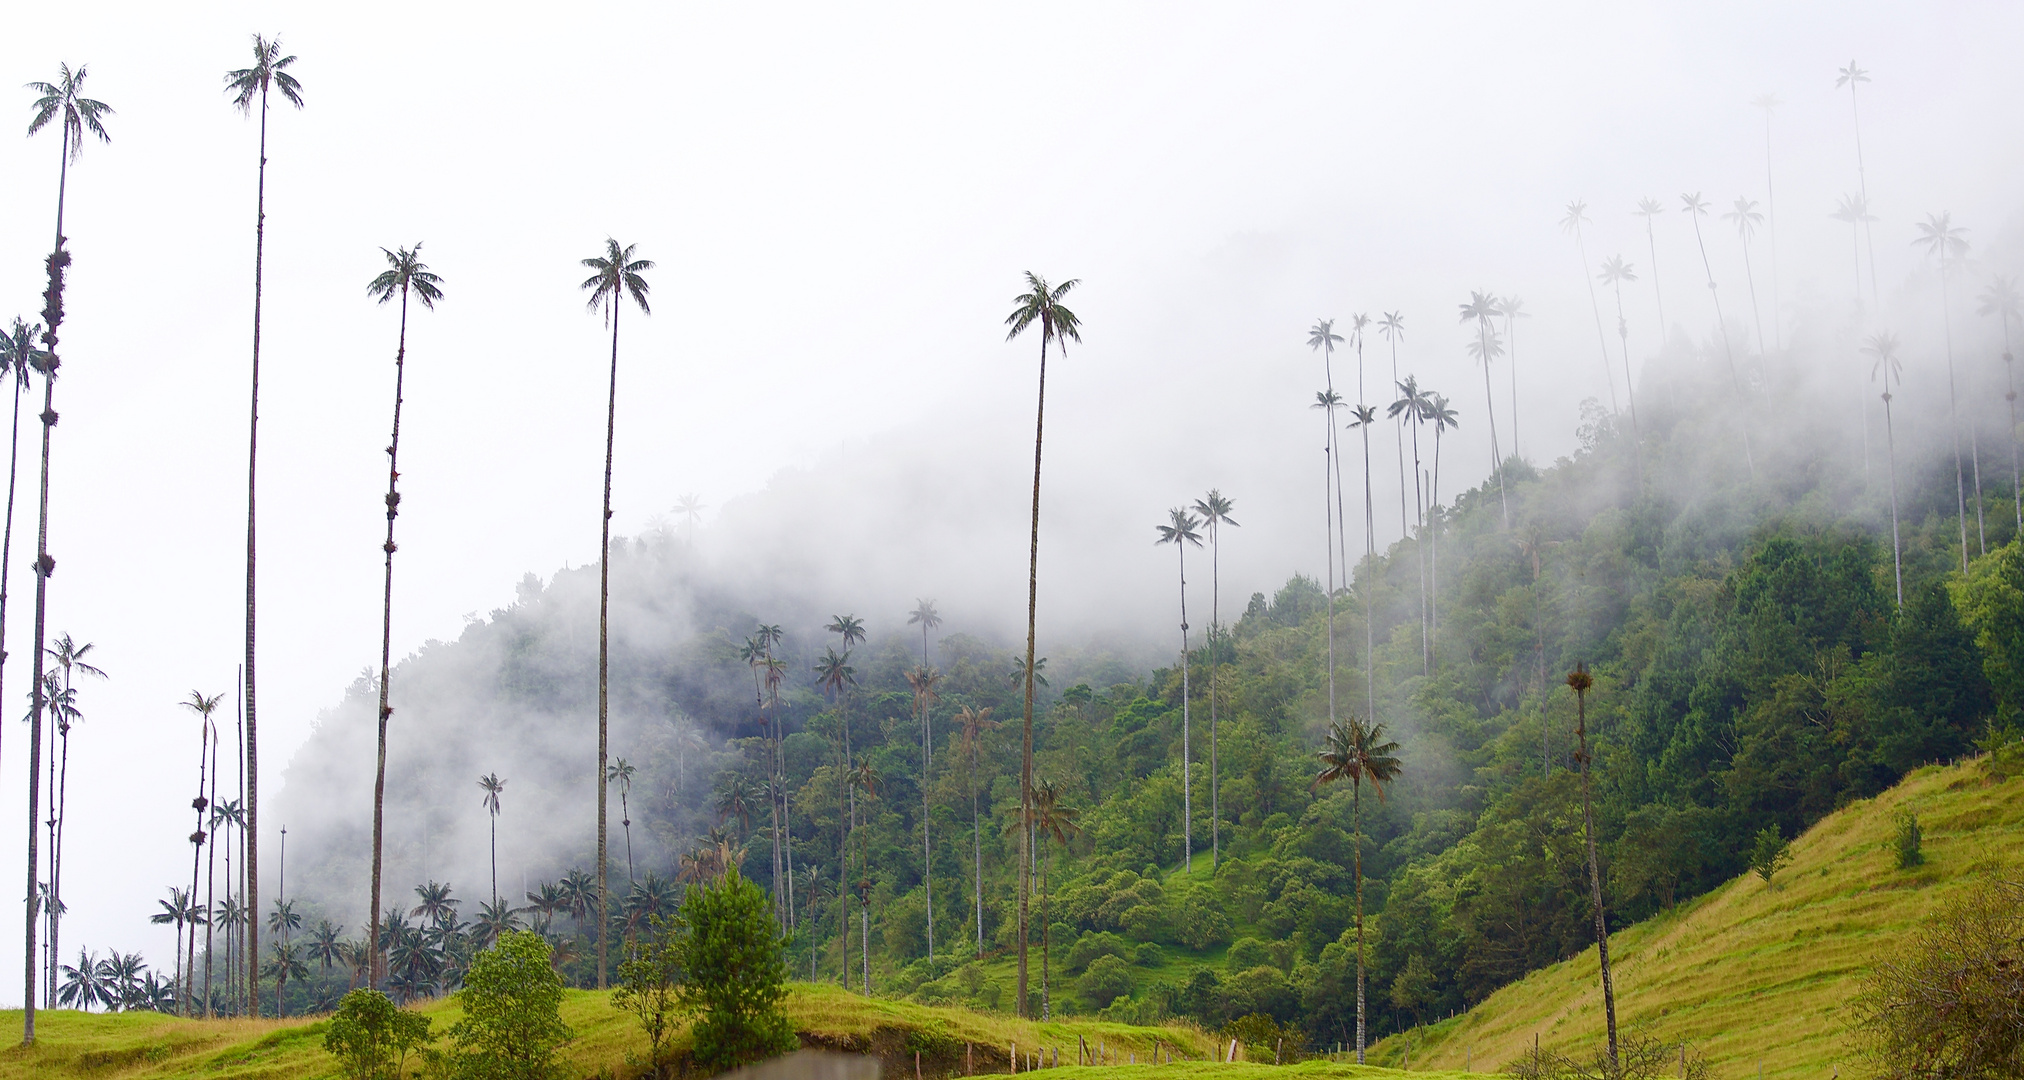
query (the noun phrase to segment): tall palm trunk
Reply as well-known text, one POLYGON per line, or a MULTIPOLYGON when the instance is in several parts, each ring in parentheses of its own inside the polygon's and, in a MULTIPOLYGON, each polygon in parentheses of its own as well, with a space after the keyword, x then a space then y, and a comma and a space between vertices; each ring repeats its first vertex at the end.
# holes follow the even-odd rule
MULTIPOLYGON (((1487 341, 1487 320, 1479 317, 1479 344, 1485 378, 1486 398, 1486 411, 1492 443, 1492 472, 1498 479, 1503 524, 1508 531, 1510 525, 1508 500, 1503 467, 1503 460, 1496 430, 1494 411, 1494 400, 1490 377, 1490 354, 1487 341)), ((1612 411, 1616 409, 1612 378, 1612 411)), ((1438 446, 1440 431, 1437 423, 1436 437, 1438 446)))
POLYGON ((497 815, 496 811, 489 814, 490 837, 491 888, 493 903, 496 907, 499 901, 497 882, 496 835, 496 825, 497 815))
MULTIPOLYGON (((926 909, 926 934, 928 957, 932 961, 934 954, 931 833, 930 810, 930 789, 932 762, 932 738, 930 706, 924 691, 920 696, 923 768, 921 786, 923 809, 921 822, 923 846, 923 881, 926 909)), ((924 657, 926 632, 924 625, 924 657)))
MULTIPOLYGON (((1724 346, 1726 359, 1738 410, 1745 408, 1747 403, 1734 360, 1732 347, 1727 330, 1710 264, 1699 224, 1700 212, 1694 212, 1689 215, 1693 220, 1698 247, 1703 260, 1710 296, 1715 306, 1717 315, 1717 332, 1724 346)), ((1747 418, 1740 425, 1746 457, 1746 465, 1755 481, 1754 459, 1747 418)))
MULTIPOLYGON (((1186 613, 1185 542, 1177 539, 1175 546, 1179 554, 1181 627, 1183 642, 1181 661, 1183 680, 1183 751, 1182 772, 1184 799, 1184 873, 1192 871, 1191 736, 1189 713, 1190 705, 1190 673, 1189 626, 1186 613)), ((1043 934, 1047 931, 1043 912, 1043 934)))
MULTIPOLYGON (((1394 416, 1395 450, 1399 466, 1398 473, 1402 537, 1410 539, 1412 533, 1412 526, 1407 517, 1405 475, 1404 433, 1405 416, 1394 416)), ((1391 385, 1395 390, 1400 383, 1397 364, 1396 336, 1388 335, 1390 340, 1391 362, 1391 385)))
MULTIPOLYGON (((1634 443, 1641 448, 1641 431, 1635 407, 1635 393, 1628 353, 1628 329, 1621 298, 1621 282, 1619 278, 1613 285, 1618 315, 1620 346, 1626 377, 1626 395, 1633 426, 1634 443)), ((1641 455, 1636 458, 1641 462, 1641 455)))
POLYGON ((1663 308, 1663 295, 1659 279, 1658 264, 1656 257, 1655 238, 1651 214, 1646 214, 1647 235, 1655 297, 1661 326, 1662 347, 1669 337, 1669 330, 1663 308))
POLYGON ((1747 237, 1743 237, 1746 273, 1746 281, 1752 304, 1753 320, 1759 345, 1759 369, 1761 374, 1765 369, 1763 358, 1767 348, 1762 334, 1761 313, 1754 287, 1754 272, 1749 241, 1747 237))
MULTIPOLYGON (((1362 426, 1366 530, 1366 552, 1365 567, 1374 566, 1374 528, 1369 436, 1369 421, 1363 421, 1362 426)), ((1366 667, 1367 719, 1375 723, 1374 644, 1374 628, 1373 587, 1363 589, 1366 609, 1366 667)))
POLYGON ((598 685, 598 750, 595 778, 597 789, 597 879, 599 915, 598 942, 598 989, 608 987, 608 952, 609 900, 607 884, 607 785, 604 781, 608 758, 609 581, 611 498, 615 434, 616 390, 620 310, 623 293, 613 295, 610 307, 612 334, 601 531, 598 685))
POLYGON ((1422 479, 1423 473, 1420 463, 1420 449, 1418 437, 1422 419, 1416 406, 1410 410, 1413 427, 1413 472, 1416 518, 1415 530, 1417 545, 1416 558, 1419 582, 1423 655, 1423 675, 1432 673, 1432 646, 1429 622, 1429 598, 1427 560, 1427 511, 1422 479))
MULTIPOLYGON (((1591 300, 1592 313, 1604 364, 1606 382, 1610 391, 1612 412, 1617 412, 1618 406, 1613 377, 1608 364, 1606 336, 1601 322, 1599 304, 1593 287, 1594 283, 1586 268, 1589 264, 1585 250, 1585 239, 1581 231, 1579 219, 1574 219, 1572 227, 1577 239, 1578 252, 1580 256, 1583 280, 1591 300)), ((1487 381, 1488 357, 1485 353, 1484 360, 1487 381)), ((1494 417, 1491 422, 1494 428, 1494 417)))
POLYGON ((53 382, 61 362, 57 354, 58 330, 63 317, 64 276, 70 260, 64 249, 63 216, 69 154, 69 130, 65 128, 62 143, 55 244, 46 264, 49 283, 45 295, 43 339, 47 354, 43 369, 45 400, 41 415, 42 429, 33 650, 32 661, 30 754, 28 785, 26 869, 27 873, 23 1003, 24 1047, 34 1043, 39 865, 37 828, 40 811, 39 781, 43 712, 45 705, 43 681, 46 634, 47 581, 55 565, 47 550, 49 469, 51 434, 58 417, 53 408, 53 382))
MULTIPOLYGON (((1509 344, 1507 361, 1510 377, 1510 422, 1513 446, 1511 457, 1522 459, 1519 436, 1518 379, 1516 370, 1515 311, 1505 312, 1506 338, 1509 344)), ((1628 362, 1626 357, 1625 361, 1628 381, 1628 362)))
POLYGON ((1361 773, 1352 776, 1354 839, 1355 844, 1354 865, 1356 896, 1357 969, 1356 974, 1356 1036, 1355 1047, 1359 1066, 1365 1063, 1366 1033, 1366 985, 1363 878, 1361 863, 1362 834, 1360 814, 1360 791, 1361 773))
MULTIPOLYGON (((207 807, 204 795, 207 777, 207 750, 209 719, 205 716, 200 718, 200 743, 198 795, 193 804, 196 814, 196 828, 191 837, 192 847, 192 870, 189 897, 193 908, 206 832, 204 818, 207 807)), ((181 1011, 184 1016, 195 1016, 195 927, 193 923, 187 939, 188 956, 184 964, 185 989, 179 991, 181 1011)))
MULTIPOLYGON (((2010 317, 2007 311, 1998 311, 2003 323, 2004 341, 2003 358, 2006 376, 2006 399, 2009 415, 2009 432, 2013 477, 2013 500, 2015 505, 2018 535, 2024 536, 2024 485, 2020 485, 2019 454, 2017 434, 2016 395, 2014 377, 2014 362, 2010 339, 2010 317)), ((0 554, 0 572, 4 572, 5 556, 0 554)), ((4 599, 0 599, 0 612, 4 612, 4 599)), ((0 622, 4 622, 4 614, 0 614, 0 622)))
POLYGON ((841 957, 839 968, 842 987, 848 991, 850 983, 848 965, 849 958, 848 879, 848 849, 849 831, 854 822, 854 800, 848 790, 851 753, 850 749, 846 691, 839 695, 842 738, 840 742, 841 764, 839 775, 839 846, 838 852, 840 933, 839 937, 841 957), (849 804, 850 815, 845 817, 845 803, 849 804))
MULTIPOLYGON (((1022 821, 1030 821, 1033 808, 1032 776, 1033 756, 1033 715, 1036 650, 1038 530, 1040 517, 1041 471, 1044 427, 1045 377, 1048 335, 1042 332, 1036 415, 1036 443, 1029 554, 1029 603, 1023 702, 1021 774, 1020 786, 1022 821)), ((1027 1016, 1029 903, 1031 880, 1032 843, 1029 829, 1022 828, 1018 896, 1017 1016, 1027 1016)))
POLYGON ((218 738, 215 726, 211 726, 210 742, 210 779, 206 797, 212 816, 207 819, 206 886, 205 922, 206 940, 203 996, 206 1019, 215 1018, 215 1009, 212 988, 213 953, 214 937, 212 927, 215 920, 215 877, 217 844, 215 811, 218 764, 218 738))
MULTIPOLYGON (((1851 93, 1851 105, 1858 161, 1859 187, 1865 209, 1865 218, 1869 218, 1866 211, 1870 205, 1866 187, 1866 169, 1862 147, 1857 84, 1852 80, 1849 85, 1851 93)), ((1870 259, 1870 273, 1872 284, 1872 304, 1880 303, 1874 255, 1873 228, 1871 224, 1873 217, 1863 222, 1870 259)))
POLYGON ((1607 1050, 1610 1075, 1618 1075, 1618 1033, 1608 943, 1608 935, 1591 797, 1590 758, 1586 742, 1585 721, 1585 694, 1589 684, 1585 670, 1578 668, 1576 681, 1578 711, 1577 734, 1579 742, 1578 761, 1581 769, 1585 841, 1590 883, 1590 895, 1598 952, 1607 1030, 1607 1050))
MULTIPOLYGON (((1212 872, 1220 867, 1220 818, 1218 740, 1218 691, 1222 632, 1219 615, 1219 539, 1220 521, 1210 524, 1212 563, 1212 623, 1209 636, 1210 668, 1209 700, 1211 707, 1211 766, 1209 778, 1211 792, 1212 872)), ((1368 478, 1366 474, 1366 514, 1368 518, 1368 478)), ((1368 437, 1366 432, 1366 467, 1368 437)))
MULTIPOLYGON (((382 884, 383 834, 387 731, 392 709, 389 703, 390 687, 391 609, 395 545, 394 528, 400 501, 398 490, 398 447, 404 384, 405 329, 408 301, 408 285, 402 284, 401 322, 396 360, 396 388, 390 442, 386 449, 389 457, 389 482, 385 502, 387 533, 383 544, 384 564, 382 664, 379 681, 376 766, 374 790, 370 925, 369 947, 372 953, 371 984, 377 987, 385 976, 385 960, 379 942, 382 884)), ((257 925, 257 912, 250 920, 257 925)))
POLYGON ((973 841, 976 948, 976 954, 980 959, 984 953, 984 939, 982 927, 983 908, 981 895, 982 889, 981 848, 981 825, 975 776, 976 770, 977 746, 973 743, 970 751, 969 784, 973 815, 973 841))
MULTIPOLYGON (((1966 575, 1968 568, 1968 554, 1966 530, 1965 483, 1960 443, 1960 422, 1954 360, 1951 343, 1950 305, 1948 301, 1946 243, 1943 236, 1939 242, 1943 324, 1948 366, 1948 380, 1951 429, 1956 479, 1962 573, 1966 575)), ((1976 462, 1976 473, 1978 530, 1981 526, 1979 466, 1976 462)))
MULTIPOLYGON (((258 1018, 259 996, 250 989, 257 984, 258 928, 258 744, 256 674, 256 547, 257 445, 259 410, 259 373, 264 275, 264 188, 268 103, 266 83, 262 83, 258 179, 256 201, 256 261, 249 427, 247 545, 244 680, 244 804, 245 811, 243 872, 245 876, 244 898, 248 910, 246 947, 241 958, 247 967, 247 1015, 258 1018)), ((378 911, 376 884, 374 914, 378 911)))

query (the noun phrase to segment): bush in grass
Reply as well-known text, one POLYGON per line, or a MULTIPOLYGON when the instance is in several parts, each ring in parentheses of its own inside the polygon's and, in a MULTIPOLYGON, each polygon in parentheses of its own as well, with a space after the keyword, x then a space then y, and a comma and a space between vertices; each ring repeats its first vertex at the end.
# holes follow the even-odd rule
POLYGON ((680 1010, 680 986, 683 976, 680 936, 675 927, 657 916, 652 918, 648 935, 618 968, 619 983, 612 996, 613 1007, 633 1014, 650 1041, 649 1066, 657 1076, 659 1072, 662 1047, 680 1010))
POLYGON ((1792 857, 1787 843, 1776 826, 1767 826, 1756 834, 1749 858, 1750 867, 1768 886, 1772 883, 1775 873, 1790 863, 1792 857))
POLYGON ((676 940, 685 979, 679 986, 682 1005, 701 1016, 692 1030, 692 1050, 697 1066, 710 1073, 794 1050, 800 1045, 793 1027, 779 1006, 786 993, 785 937, 776 926, 767 894, 733 870, 715 882, 691 886, 681 909, 676 940))
POLYGON ((465 1016, 449 1029, 455 1048, 445 1061, 451 1076, 476 1080, 551 1080, 564 1073, 555 1053, 573 1034, 558 1016, 564 985, 550 963, 550 945, 539 933, 518 930, 500 936, 495 946, 476 955, 456 996, 465 1016))
POLYGON ((1958 1080, 1992 1080, 2024 1076, 2024 885, 1986 882, 1939 910, 1908 944, 1898 946, 1867 975, 1855 1007, 1855 1027, 1873 1073, 1889 1080, 1936 1077, 1958 1080))
POLYGON ((1589 1055, 1564 1055, 1550 1052, 1526 1054, 1506 1067, 1506 1073, 1522 1080, 1710 1080, 1710 1070, 1705 1058, 1685 1043, 1665 1043, 1641 1028, 1633 1028, 1620 1033, 1617 1065, 1612 1069, 1605 1043, 1598 1043, 1589 1055))
POLYGON ((1118 998, 1127 995, 1132 991, 1134 983, 1129 963, 1116 955, 1103 955, 1092 961, 1087 970, 1077 983, 1077 993, 1089 1009, 1096 1011, 1104 1009, 1118 998))
POLYGON ((339 1060, 343 1076, 355 1080, 394 1080, 404 1074, 407 1057, 429 1041, 430 1018, 399 1009, 386 994, 370 989, 355 989, 343 996, 325 1031, 324 1048, 339 1060))
POLYGON ((1904 810, 1895 815, 1896 831, 1896 859, 1899 870, 1908 870, 1920 865, 1925 861, 1922 852, 1922 830, 1914 811, 1904 810))

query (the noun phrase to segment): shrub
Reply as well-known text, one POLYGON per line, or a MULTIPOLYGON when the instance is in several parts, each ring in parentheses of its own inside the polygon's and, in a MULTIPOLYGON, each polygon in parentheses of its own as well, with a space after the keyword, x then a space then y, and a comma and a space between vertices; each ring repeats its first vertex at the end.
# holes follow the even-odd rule
POLYGON ((1855 1006, 1855 1027, 1876 1075, 1887 1078, 1944 1077, 1967 1080, 2024 1076, 2024 885, 1983 884, 1938 911, 1908 944, 1897 949, 1867 976, 1855 1006))
POLYGON ((529 930, 503 934, 494 946, 476 955, 456 997, 465 1014, 449 1031, 455 1047, 447 1065, 454 1076, 488 1080, 550 1080, 563 1072, 554 1052, 573 1034, 558 1016, 564 985, 550 963, 550 946, 542 936, 529 930))
POLYGON ((1231 923, 1221 903, 1211 901, 1196 893, 1186 902, 1174 906, 1170 919, 1175 939, 1190 950, 1206 951, 1228 942, 1232 931, 1231 923))
POLYGON ((733 870, 718 881, 690 887, 681 910, 678 943, 681 970, 687 975, 679 990, 683 1005, 701 1016, 691 1032, 696 1064, 709 1073, 788 1052, 799 1046, 795 1031, 778 1006, 786 993, 785 938, 775 924, 769 899, 762 890, 733 870))
POLYGON ((324 1048, 339 1060, 342 1074, 352 1080, 393 1080, 403 1074, 407 1056, 429 1042, 430 1018, 401 1010, 383 993, 369 989, 355 989, 343 996, 326 1029, 324 1048))
POLYGON ((1896 814, 1896 853, 1897 867, 1901 870, 1908 870, 1920 865, 1925 861, 1922 852, 1922 831, 1915 812, 1906 809, 1896 814))
POLYGON ((1258 966, 1267 966, 1273 964, 1273 957, 1262 941, 1248 937, 1239 940, 1229 948, 1225 958, 1226 968, 1231 972, 1245 971, 1258 966))
POLYGON ((649 1065, 658 1076, 662 1047, 679 1007, 679 984, 684 980, 679 935, 659 916, 651 920, 651 934, 618 969, 619 983, 612 996, 612 1006, 635 1016, 650 1041, 649 1065))
POLYGON ((1756 834, 1749 858, 1750 868, 1769 886, 1776 872, 1788 864, 1792 857, 1787 844, 1776 825, 1767 826, 1756 834))
POLYGON ((1114 955, 1105 955, 1093 960, 1077 984, 1077 992, 1089 1009, 1096 1011, 1104 1009, 1118 998, 1127 995, 1132 991, 1134 982, 1129 965, 1122 959, 1114 955))
POLYGON ((1613 1069, 1608 1059, 1606 1044, 1598 1044, 1592 1054, 1586 1057, 1562 1055, 1549 1052, 1522 1056, 1507 1067, 1506 1072, 1522 1080, 1686 1080, 1709 1080, 1709 1067, 1705 1058, 1684 1043, 1665 1043, 1653 1037, 1643 1028, 1632 1028, 1620 1034, 1617 1066, 1613 1069))
POLYGON ((1072 972, 1083 969, 1099 957, 1108 955, 1130 959, 1134 954, 1134 944, 1110 932, 1097 931, 1083 934, 1069 950, 1066 960, 1066 969, 1072 972))

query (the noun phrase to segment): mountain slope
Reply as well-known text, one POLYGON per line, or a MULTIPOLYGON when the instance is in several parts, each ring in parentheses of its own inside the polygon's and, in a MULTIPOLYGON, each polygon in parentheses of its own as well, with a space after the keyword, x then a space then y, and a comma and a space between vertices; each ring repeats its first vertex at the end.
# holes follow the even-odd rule
MULTIPOLYGON (((1747 874, 1687 904, 1611 935, 1620 1028, 1643 1026, 1663 1041, 1688 1040, 1721 1077, 1763 1076, 1820 1076, 1835 1067, 1853 1073, 1847 1006, 1864 972, 1941 904, 1982 879, 2024 880, 2024 768, 2013 751, 2000 767, 1987 756, 1954 766, 1927 766, 1876 798, 1852 804, 1821 820, 1791 845, 1793 860, 1769 886, 1747 874), (1924 834, 1925 864, 1907 872, 1895 868, 1894 815, 1907 809, 1916 813, 1924 834)), ((1372 1063, 1396 1064, 1410 1048, 1415 1067, 1497 1070, 1531 1052, 1535 1035, 1546 1050, 1587 1053, 1600 1041, 1603 1023, 1595 950, 1498 990, 1466 1014, 1392 1037, 1377 1046, 1372 1063)))

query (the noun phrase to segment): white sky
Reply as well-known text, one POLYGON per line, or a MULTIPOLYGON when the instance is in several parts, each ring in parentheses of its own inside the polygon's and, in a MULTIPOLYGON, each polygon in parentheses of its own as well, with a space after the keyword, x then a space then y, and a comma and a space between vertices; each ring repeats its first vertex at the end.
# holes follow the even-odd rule
MULTIPOLYGON (((421 240, 449 295, 410 327, 396 655, 511 600, 517 578, 595 559, 606 339, 582 305, 578 262, 614 234, 656 260, 653 318, 625 321, 616 531, 635 532, 689 490, 720 507, 789 467, 838 468, 837 447, 906 443, 926 458, 976 453, 981 471, 1010 477, 1030 447, 1032 343, 1003 344, 1001 322, 1024 269, 1079 278, 1085 343, 1050 373, 1050 460, 1064 484, 1050 567, 1109 586, 1104 624, 1166 630, 1170 565, 1143 545, 1164 508, 1216 484, 1237 496, 1250 553, 1226 552, 1227 591, 1270 590, 1296 569, 1319 573, 1319 526, 1308 509, 1318 363, 1302 345, 1314 318, 1401 309, 1411 330, 1400 361, 1465 409, 1453 450, 1472 484, 1488 449, 1454 308, 1472 288, 1523 294, 1534 317, 1520 327, 1522 450, 1537 462, 1571 450, 1578 399, 1605 395, 1579 256, 1555 223, 1569 198, 1590 202, 1589 262, 1619 251, 1648 273, 1637 197, 1763 198, 1763 126, 1752 97, 1779 94, 1775 137, 1782 294, 1788 304, 1847 292, 1847 233, 1825 215, 1856 182, 1849 100, 1833 76, 1853 56, 1874 73, 1861 104, 1879 266, 1887 287, 1914 270, 1910 221, 1946 208, 1983 244, 2018 232, 2015 55, 2024 9, 2001 4, 1837 4, 847 6, 116 4, 21 6, 0 36, 0 83, 54 78, 57 61, 89 64, 88 92, 118 110, 72 172, 67 220, 74 254, 52 487, 50 627, 96 643, 112 681, 87 688, 73 753, 65 950, 143 947, 166 968, 170 934, 144 920, 187 859, 188 689, 228 690, 240 650, 255 130, 221 94, 221 72, 246 63, 248 32, 281 33, 309 103, 271 116, 262 444, 262 715, 270 793, 312 720, 378 651, 379 532, 394 312, 364 298, 380 249, 421 240)), ((57 142, 0 139, 0 314, 35 313, 52 222, 57 142)), ((16 710, 27 680, 33 459, 22 487, 4 710, 16 710)), ((1671 214, 1658 238, 1671 317, 1706 332, 1686 221, 1671 214)), ((0 868, 21 866, 24 725, 8 722, 0 766, 0 868)), ((921 522, 801 520, 777 506, 782 529, 837 530, 904 552, 921 522)), ((1740 302, 1741 255, 1726 227, 1710 222, 1724 297, 1740 302)), ((1655 336, 1647 276, 1628 306, 1634 335, 1655 336)), ((1014 484, 989 520, 1022 521, 1024 492, 1014 484)), ((20 1002, 19 965, 0 962, 0 1000, 20 1002)), ((0 941, 19 941, 20 904, 0 905, 0 941)), ((992 581, 1020 579, 1024 544, 1008 552, 992 581)), ((1012 625, 1021 594, 974 624, 1012 625)))

